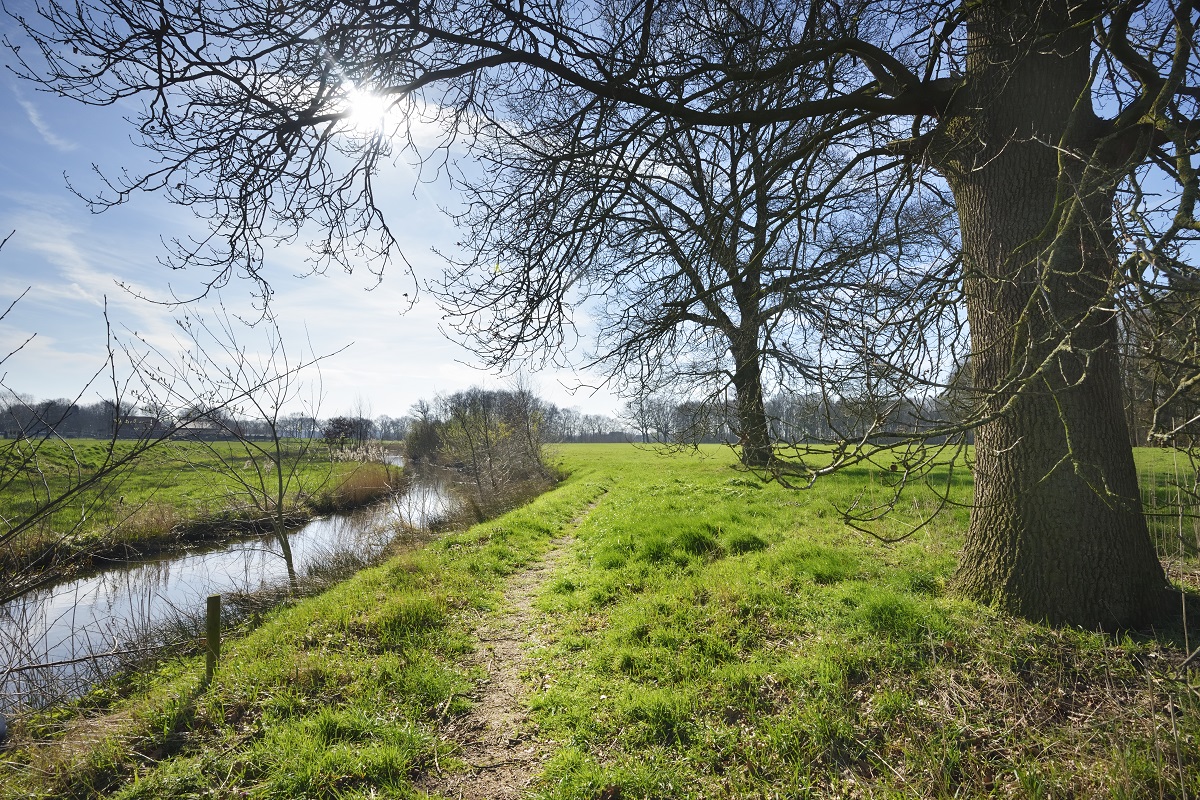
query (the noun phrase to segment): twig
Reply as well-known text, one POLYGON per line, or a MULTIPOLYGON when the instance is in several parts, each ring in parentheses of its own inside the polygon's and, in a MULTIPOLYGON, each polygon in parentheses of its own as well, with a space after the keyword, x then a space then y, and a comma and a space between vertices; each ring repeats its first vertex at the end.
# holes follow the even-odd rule
POLYGON ((440 709, 436 715, 435 720, 440 721, 442 720, 448 711, 449 706, 454 698, 459 693, 453 692, 442 704, 440 709))
POLYGON ((1180 668, 1181 671, 1192 665, 1193 662, 1200 663, 1200 646, 1194 651, 1180 664, 1180 668))
POLYGON ((25 665, 7 670, 8 674, 74 664, 97 660, 113 656, 122 655, 165 649, 170 646, 156 645, 119 650, 115 650, 104 653, 91 654, 77 658, 59 661, 25 665))

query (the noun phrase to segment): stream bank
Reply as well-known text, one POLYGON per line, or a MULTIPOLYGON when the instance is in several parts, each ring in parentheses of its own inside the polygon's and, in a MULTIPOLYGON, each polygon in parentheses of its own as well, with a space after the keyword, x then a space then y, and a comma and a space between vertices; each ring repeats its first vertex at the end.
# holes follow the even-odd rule
MULTIPOLYGON (((135 506, 125 506, 123 496, 116 503, 126 508, 121 523, 68 536, 47 532, 41 545, 27 544, 0 551, 0 585, 15 583, 17 579, 58 569, 64 571, 60 580, 83 577, 122 563, 169 556, 182 550, 216 546, 250 537, 272 535, 276 521, 270 515, 252 505, 226 506, 213 510, 194 511, 181 518, 181 511, 173 506, 149 500, 135 506)), ((301 494, 285 511, 285 528, 296 529, 315 517, 348 512, 374 504, 391 494, 404 477, 398 469, 402 464, 400 457, 388 456, 384 463, 370 462, 341 479, 341 483, 314 494, 301 494)))
MULTIPOLYGON (((217 545, 138 560, 125 559, 106 568, 42 588, 0 606, 0 712, 43 706, 80 696, 99 680, 129 667, 150 652, 162 652, 164 643, 186 638, 194 648, 200 612, 209 594, 232 595, 242 600, 241 606, 262 610, 257 598, 285 597, 289 579, 287 562, 275 536, 226 540, 217 545)), ((405 490, 373 505, 350 512, 311 519, 288 535, 293 565, 320 586, 379 559, 400 533, 426 529, 431 522, 449 514, 454 504, 448 487, 434 475, 405 479, 405 490)))
POLYGON ((465 712, 472 683, 460 661, 471 644, 460 628, 461 620, 500 606, 507 578, 534 565, 603 489, 597 481, 574 478, 505 516, 464 531, 449 531, 422 547, 407 549, 316 596, 270 610, 256 628, 224 643, 215 681, 204 686, 202 657, 172 658, 130 677, 121 692, 90 695, 82 702, 18 720, 0 766, 0 798, 114 795, 125 799, 209 794, 213 796, 409 796, 414 772, 454 761, 453 747, 429 734, 435 719, 465 712))

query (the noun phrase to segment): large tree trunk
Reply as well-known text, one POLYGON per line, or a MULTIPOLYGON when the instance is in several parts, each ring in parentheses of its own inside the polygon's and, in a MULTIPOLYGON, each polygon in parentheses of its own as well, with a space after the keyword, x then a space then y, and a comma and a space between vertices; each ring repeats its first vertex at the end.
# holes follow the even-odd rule
POLYGON ((741 461, 746 467, 768 467, 773 462, 773 453, 763 397, 760 358, 756 330, 749 334, 740 331, 731 337, 731 351, 734 362, 733 380, 736 397, 739 430, 737 430, 741 452, 741 461))
POLYGON ((960 592, 1030 619, 1092 627, 1140 625, 1162 610, 1165 580, 1143 517, 1121 396, 1116 323, 1106 301, 1115 265, 1111 226, 1112 180, 1093 157, 1100 125, 1088 100, 1090 26, 1069 18, 1066 3, 1009 1, 976 4, 969 14, 967 80, 941 124, 935 155, 954 192, 960 217, 974 378, 982 409, 995 415, 976 434, 975 504, 956 580, 960 592))

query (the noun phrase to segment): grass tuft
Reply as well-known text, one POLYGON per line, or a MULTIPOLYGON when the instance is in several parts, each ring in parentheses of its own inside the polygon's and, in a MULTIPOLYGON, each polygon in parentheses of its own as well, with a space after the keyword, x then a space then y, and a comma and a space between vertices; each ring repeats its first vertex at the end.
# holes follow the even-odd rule
POLYGON ((763 538, 750 531, 737 531, 725 538, 725 547, 731 554, 738 555, 765 550, 769 545, 763 538))

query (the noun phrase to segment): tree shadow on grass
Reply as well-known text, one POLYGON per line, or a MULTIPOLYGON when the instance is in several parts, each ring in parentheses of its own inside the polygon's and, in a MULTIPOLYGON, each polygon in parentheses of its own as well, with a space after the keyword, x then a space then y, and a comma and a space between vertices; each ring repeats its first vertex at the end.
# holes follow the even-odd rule
POLYGON ((1180 589, 1173 587, 1168 590, 1167 610, 1157 623, 1142 633, 1165 647, 1175 649, 1184 654, 1184 658, 1190 659, 1188 666, 1200 670, 1200 591, 1189 588, 1180 589))

